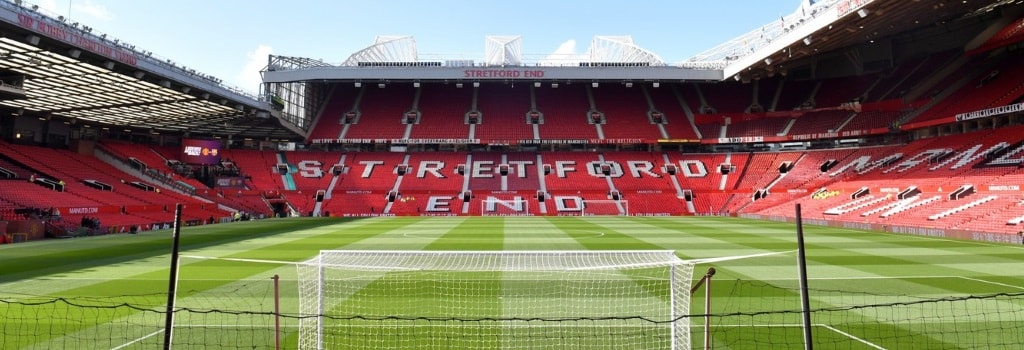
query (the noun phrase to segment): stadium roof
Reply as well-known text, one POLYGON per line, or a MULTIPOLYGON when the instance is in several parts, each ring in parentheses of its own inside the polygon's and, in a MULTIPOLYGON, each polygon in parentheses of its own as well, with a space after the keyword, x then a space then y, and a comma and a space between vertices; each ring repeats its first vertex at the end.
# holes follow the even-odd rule
POLYGON ((239 138, 298 140, 306 135, 321 100, 306 98, 303 82, 321 83, 335 81, 389 82, 443 80, 453 77, 465 80, 598 81, 702 81, 735 78, 746 81, 813 64, 826 53, 850 52, 850 60, 866 60, 850 48, 863 47, 877 40, 892 40, 893 36, 930 31, 937 35, 952 33, 958 23, 970 22, 973 17, 991 21, 1000 12, 1022 12, 1024 0, 806 0, 796 12, 678 64, 665 64, 656 54, 635 45, 628 36, 595 36, 587 55, 572 62, 533 62, 523 58, 522 49, 513 37, 493 37, 492 60, 477 62, 457 59, 441 62, 422 62, 412 36, 379 36, 373 45, 353 54, 344 64, 335 65, 311 58, 272 56, 263 74, 267 91, 283 91, 292 96, 257 97, 223 85, 218 79, 175 64, 171 59, 160 58, 64 18, 45 14, 18 1, 0 1, 0 115, 21 115, 45 119, 58 118, 74 125, 110 126, 138 132, 189 133, 196 137, 233 135, 239 138), (279 111, 270 103, 283 97, 287 107, 279 111))
MULTIPOLYGON (((889 40, 901 33, 935 30, 932 34, 950 33, 956 31, 958 25, 971 22, 972 17, 984 20, 1001 17, 1004 24, 1020 14, 1024 0, 962 0, 958 1, 938 0, 806 0, 795 12, 699 54, 683 62, 684 66, 723 68, 723 77, 755 78, 791 68, 792 64, 806 60, 822 53, 889 40)), ((1001 19, 994 19, 997 27, 1001 19)))
POLYGON ((39 8, 3 1, 0 5, 0 108, 1 114, 65 120, 69 125, 107 127, 141 132, 189 134, 194 137, 235 135, 241 138, 299 139, 302 134, 271 117, 272 110, 268 104, 249 94, 223 86, 218 79, 175 64, 172 60, 155 57, 150 53, 103 34, 94 34, 89 26, 65 20, 62 16, 52 17, 40 12, 39 8))

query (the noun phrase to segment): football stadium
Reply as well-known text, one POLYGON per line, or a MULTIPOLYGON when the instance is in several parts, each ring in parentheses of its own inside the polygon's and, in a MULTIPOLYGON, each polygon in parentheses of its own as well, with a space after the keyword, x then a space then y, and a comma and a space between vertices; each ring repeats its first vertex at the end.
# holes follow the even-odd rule
POLYGON ((486 36, 478 58, 421 55, 413 36, 380 36, 342 61, 269 54, 258 93, 251 93, 93 28, 22 0, 2 0, 0 12, 0 349, 1020 349, 1024 335, 1024 0, 793 0, 797 10, 682 61, 669 63, 628 36, 593 36, 585 55, 559 60, 531 58, 520 35, 486 36))

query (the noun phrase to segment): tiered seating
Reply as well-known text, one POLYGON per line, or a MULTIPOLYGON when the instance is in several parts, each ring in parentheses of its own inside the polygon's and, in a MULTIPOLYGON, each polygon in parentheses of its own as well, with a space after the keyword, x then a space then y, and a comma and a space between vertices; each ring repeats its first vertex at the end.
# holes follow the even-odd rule
POLYGON ((701 110, 702 104, 697 84, 695 83, 690 83, 688 84, 684 84, 672 85, 671 87, 676 90, 694 114, 703 114, 701 110))
POLYGON ((41 178, 46 176, 65 182, 65 190, 60 192, 32 184, 5 186, 0 191, 0 196, 14 207, 54 208, 61 211, 63 220, 73 223, 87 215, 101 219, 103 227, 126 226, 146 224, 162 219, 170 211, 173 219, 173 208, 175 203, 183 203, 186 208, 182 219, 205 221, 208 216, 220 217, 227 214, 216 208, 216 204, 208 204, 171 191, 149 191, 130 186, 129 182, 146 183, 94 158, 62 150, 8 144, 0 142, 0 152, 27 166, 41 178), (114 191, 104 191, 82 184, 83 180, 96 180, 112 187, 114 191))
MULTIPOLYGON (((918 140, 904 146, 869 149, 859 149, 837 165, 833 172, 864 155, 870 155, 873 162, 889 154, 901 153, 905 156, 889 165, 877 167, 860 175, 851 168, 835 179, 839 182, 825 183, 814 182, 801 186, 811 191, 801 196, 792 196, 802 201, 807 217, 867 222, 888 225, 903 225, 940 228, 955 228, 996 232, 1012 232, 1006 226, 1008 220, 1013 217, 1015 201, 1003 191, 1015 188, 1024 180, 1024 170, 1018 167, 986 167, 978 165, 992 159, 980 154, 999 142, 1018 143, 1024 127, 1009 127, 987 131, 918 140), (965 184, 972 184, 977 193, 958 200, 949 200, 949 193, 965 184), (895 194, 912 186, 917 187, 920 192, 914 201, 904 201, 899 207, 895 194), (958 153, 933 160, 919 156, 923 151, 949 149, 958 153), (840 194, 821 198, 807 199, 815 189, 824 185, 840 194), (957 168, 953 166, 963 158, 948 158, 962 156, 969 149, 975 149, 977 158, 957 168), (870 190, 872 194, 852 201, 849 194, 862 187, 870 190), (913 159, 922 160, 921 164, 912 167, 906 162, 913 159), (831 215, 827 214, 829 208, 834 210, 831 215)), ((769 215, 784 215, 786 204, 767 206, 757 203, 744 209, 745 212, 756 212, 769 215)), ((815 156, 813 163, 820 163, 821 157, 815 156)), ((796 173, 804 171, 796 168, 796 173)))
MULTIPOLYGON (((403 192, 402 196, 393 202, 388 213, 398 216, 420 215, 428 212, 427 208, 428 202, 428 195, 423 195, 412 193, 407 193, 403 192)), ((454 198, 458 197, 453 192, 447 195, 450 195, 454 198)))
POLYGON ((672 164, 679 168, 675 175, 682 189, 688 189, 696 191, 719 191, 722 175, 719 171, 719 167, 725 160, 725 154, 677 154, 669 153, 669 158, 672 164))
POLYGON ((657 140, 662 136, 654 123, 652 124, 647 115, 648 105, 641 89, 637 88, 628 88, 623 85, 615 84, 606 84, 592 90, 598 109, 604 113, 606 124, 602 127, 605 139, 628 139, 657 140))
POLYGON ((707 123, 697 124, 697 127, 700 132, 703 139, 713 139, 721 137, 722 124, 718 122, 711 123, 707 123))
POLYGON ((121 141, 105 140, 98 145, 119 158, 126 159, 133 158, 143 163, 149 168, 158 169, 162 171, 167 171, 172 170, 166 166, 166 161, 159 154, 154 151, 147 145, 137 145, 121 141))
POLYGON ((951 218, 952 223, 946 223, 950 228, 1010 234, 1021 232, 1022 228, 1019 221, 1015 226, 1011 222, 1017 216, 1017 218, 1024 218, 1024 216, 1019 216, 1024 210, 1024 205, 1018 196, 1006 195, 999 195, 998 198, 985 207, 973 207, 969 213, 963 213, 959 218, 951 218))
POLYGON ((671 193, 674 197, 675 191, 668 191, 674 187, 669 179, 669 175, 664 172, 662 168, 664 165, 662 154, 654 154, 646 152, 610 152, 605 154, 605 161, 614 162, 621 166, 622 172, 622 176, 612 178, 612 182, 617 190, 624 192, 647 191, 662 191, 671 193), (635 165, 637 172, 635 177, 629 162, 647 162, 635 165), (646 168, 650 164, 650 170, 646 168))
POLYGON ((947 97, 941 102, 930 108, 916 118, 912 122, 926 121, 935 119, 952 117, 959 113, 968 112, 1006 105, 1024 96, 1024 66, 1017 63, 1024 57, 1019 52, 1010 57, 1006 57, 992 70, 988 72, 982 72, 957 91, 947 97))
POLYGON ((384 88, 372 87, 364 87, 364 94, 360 102, 360 109, 361 115, 356 124, 352 124, 343 138, 350 139, 397 139, 403 137, 407 125, 402 122, 406 113, 411 109, 415 91, 411 84, 389 84, 384 88))
MULTIPOLYGON (((534 197, 518 194, 483 194, 477 195, 469 202, 469 215, 483 215, 484 203, 490 199, 493 201, 503 201, 513 208, 500 204, 494 204, 494 211, 490 211, 485 215, 502 216, 539 215, 541 205, 534 197), (521 205, 523 210, 517 210, 517 204, 520 200, 527 201, 521 205)), ((461 201, 457 203, 461 207, 462 203, 461 201)))
MULTIPOLYGON (((766 136, 775 136, 783 131, 785 127, 789 122, 791 118, 762 118, 747 120, 738 120, 735 116, 727 130, 727 137, 743 137, 766 136)), ((753 117, 752 114, 747 116, 753 117)))
POLYGON ((717 110, 718 113, 740 113, 747 112, 747 108, 753 103, 753 89, 751 84, 735 84, 727 81, 725 82, 703 84, 699 85, 708 104, 717 110))
POLYGON ((783 85, 781 94, 775 107, 775 111, 784 111, 796 109, 802 106, 807 100, 816 83, 815 81, 807 80, 786 79, 783 85))
MULTIPOLYGON (((846 182, 848 184, 855 187, 876 186, 881 183, 898 183, 905 186, 914 185, 926 189, 940 191, 945 187, 945 191, 950 191, 962 185, 964 175, 972 170, 969 166, 953 169, 951 164, 935 170, 928 169, 934 164, 928 164, 927 159, 923 159, 924 163, 907 169, 888 171, 899 164, 910 159, 927 150, 938 149, 943 149, 955 147, 957 151, 961 151, 976 144, 975 140, 985 140, 992 132, 975 133, 950 136, 942 138, 934 138, 918 140, 900 148, 899 152, 904 154, 904 159, 892 165, 873 171, 846 182)), ((979 152, 993 145, 998 141, 987 141, 979 152)), ((974 162, 978 162, 985 159, 978 159, 974 162)))
POLYGON ((809 112, 798 117, 788 134, 793 135, 810 134, 832 132, 837 131, 839 126, 852 112, 848 111, 834 110, 822 111, 809 112))
POLYGON ((827 108, 840 106, 840 104, 849 102, 860 97, 879 77, 875 74, 866 74, 866 75, 822 80, 819 88, 814 98, 816 108, 827 108))
MULTIPOLYGON (((664 126, 670 139, 688 139, 692 140, 698 138, 683 109, 678 98, 671 87, 662 86, 658 88, 651 88, 647 89, 656 109, 663 113, 664 118, 667 122, 664 126)), ((693 105, 689 105, 690 109, 697 107, 693 105)))
POLYGON ((10 162, 3 158, 0 158, 0 167, 15 174, 15 179, 23 180, 28 179, 32 174, 32 170, 24 168, 19 165, 10 162))
POLYGON ((887 128, 896 120, 902 116, 902 112, 892 111, 865 111, 859 113, 846 125, 840 131, 869 130, 879 128, 887 128))
POLYGON ((85 198, 89 198, 98 203, 110 206, 137 206, 167 202, 166 198, 154 192, 147 192, 124 183, 134 181, 143 181, 123 173, 109 165, 101 162, 90 156, 85 157, 70 152, 46 148, 10 145, 8 155, 22 163, 65 182, 65 191, 85 198), (102 191, 82 184, 82 180, 94 180, 102 182, 114 187, 114 191, 102 191), (82 158, 88 158, 92 162, 83 162, 82 158))
POLYGON ((463 175, 457 173, 457 167, 466 163, 467 153, 451 153, 429 152, 427 153, 410 153, 410 159, 411 173, 404 175, 400 188, 401 193, 426 193, 456 195, 462 190, 463 182, 468 173, 463 175), (441 175, 441 179, 434 172, 428 169, 437 169, 436 173, 441 175), (418 176, 422 171, 423 177, 418 176))
POLYGON ((780 75, 772 77, 766 77, 753 81, 752 84, 758 87, 757 101, 762 111, 769 111, 774 99, 776 90, 779 86, 779 79, 785 78, 780 75))
POLYGON ((160 155, 158 156, 163 158, 160 159, 175 160, 181 160, 180 153, 181 155, 182 149, 180 146, 164 146, 152 145, 148 147, 160 155))
POLYGON ((243 175, 247 176, 250 189, 263 190, 283 190, 284 186, 281 179, 281 174, 273 167, 278 163, 276 154, 270 151, 244 150, 232 150, 223 150, 224 157, 231 158, 242 171, 243 175))
MULTIPOLYGON (((475 137, 484 142, 491 140, 518 140, 533 139, 533 130, 532 125, 526 123, 526 114, 530 108, 530 88, 522 86, 518 87, 502 84, 484 84, 478 87, 477 106, 482 115, 482 122, 475 127, 475 137)), ((548 91, 539 88, 538 91, 548 91)))
POLYGON ((897 67, 876 85, 869 94, 868 101, 878 101, 902 97, 907 92, 917 86, 925 79, 929 77, 942 67, 948 64, 962 54, 962 50, 958 49, 955 49, 911 59, 902 63, 897 67))
POLYGON ((676 196, 674 193, 624 193, 622 199, 628 201, 630 215, 642 216, 647 215, 685 215, 687 212, 684 201, 676 196))
MULTIPOLYGON (((472 161, 474 165, 465 169, 470 177, 469 188, 475 193, 481 193, 493 191, 503 191, 508 189, 502 187, 502 180, 503 176, 499 173, 499 166, 503 164, 501 154, 493 152, 477 152, 472 154, 472 161), (480 174, 477 176, 472 176, 472 174, 480 174)), ((511 166, 508 171, 511 178, 511 166)))
POLYGON ((746 170, 740 182, 736 183, 734 189, 745 191, 763 189, 780 175, 779 167, 785 162, 796 163, 802 154, 801 152, 786 152, 782 153, 774 152, 769 152, 765 153, 755 153, 751 155, 750 161, 746 166, 746 170))
POLYGON ((589 104, 584 86, 578 85, 567 85, 557 88, 544 90, 536 95, 538 109, 544 114, 544 124, 539 127, 541 139, 596 139, 597 135, 594 126, 587 123, 589 104))
POLYGON ((694 194, 693 203, 697 213, 706 214, 720 214, 726 212, 726 206, 735 201, 749 200, 749 195, 727 193, 701 192, 694 194))
POLYGON ((209 190, 199 191, 197 195, 213 202, 219 203, 236 210, 244 211, 248 213, 261 214, 265 216, 271 216, 271 212, 270 208, 262 195, 262 191, 244 190, 230 189, 228 190, 209 190))
MULTIPOLYGON (((975 207, 992 201, 998 198, 998 196, 991 195, 951 208, 949 208, 938 213, 927 216, 929 220, 937 220, 942 219, 947 217, 970 209, 975 207)), ((942 209, 938 207, 933 208, 933 210, 942 209)))
POLYGON ((350 170, 337 181, 334 190, 334 194, 357 193, 378 193, 382 196, 394 188, 398 176, 396 171, 398 166, 405 162, 405 154, 385 152, 350 153, 346 160, 346 167, 350 170))
POLYGON ((590 175, 587 168, 591 162, 599 162, 598 154, 586 152, 546 152, 542 154, 544 163, 550 165, 552 169, 551 174, 547 175, 544 180, 550 193, 564 193, 591 192, 606 193, 609 189, 606 178, 602 176, 596 176, 590 175), (575 164, 568 167, 574 167, 575 171, 566 172, 566 177, 562 178, 558 176, 556 162, 561 161, 571 161, 575 164))
POLYGON ((415 125, 412 129, 410 138, 467 139, 469 134, 469 127, 465 120, 465 114, 471 106, 472 89, 458 88, 452 84, 422 84, 419 108, 421 115, 419 124, 415 125))
POLYGON ((326 190, 330 184, 333 176, 330 172, 331 167, 340 161, 342 154, 337 152, 305 151, 293 151, 283 153, 285 164, 297 166, 304 165, 311 170, 304 170, 301 168, 297 168, 295 173, 291 173, 291 178, 295 185, 295 190, 305 190, 309 191, 322 190, 326 190))
POLYGON ((538 169, 541 169, 537 162, 537 154, 528 152, 514 152, 506 154, 508 162, 523 162, 519 164, 531 164, 525 166, 524 177, 520 177, 519 171, 515 166, 511 166, 508 178, 508 190, 513 191, 524 191, 522 193, 529 193, 539 189, 539 174, 538 169))
POLYGON ((380 193, 365 194, 353 193, 336 192, 331 199, 325 201, 321 209, 324 211, 329 212, 331 216, 377 216, 383 214, 384 209, 388 202, 385 195, 380 193))
POLYGON ((1000 31, 993 35, 984 43, 979 47, 967 54, 978 53, 983 53, 987 51, 1006 46, 1017 42, 1024 41, 1024 17, 1021 17, 1016 20, 1003 27, 1000 31))
POLYGON ((352 84, 334 84, 334 88, 328 101, 317 120, 308 138, 311 139, 335 139, 339 137, 343 127, 343 118, 345 113, 352 110, 355 102, 355 98, 358 96, 359 88, 355 88, 352 84))

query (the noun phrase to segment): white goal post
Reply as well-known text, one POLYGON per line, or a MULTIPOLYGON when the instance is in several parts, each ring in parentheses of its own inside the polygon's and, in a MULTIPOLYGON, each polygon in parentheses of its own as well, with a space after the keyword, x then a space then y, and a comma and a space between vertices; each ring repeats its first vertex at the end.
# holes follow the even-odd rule
POLYGON ((584 199, 582 204, 581 215, 584 216, 615 216, 617 215, 626 216, 630 215, 628 200, 590 200, 584 199))
POLYGON ((670 250, 648 251, 341 251, 321 251, 319 256, 298 265, 298 278, 300 310, 299 349, 347 349, 352 348, 433 349, 480 348, 549 349, 691 349, 689 312, 690 288, 694 262, 681 260, 670 250))

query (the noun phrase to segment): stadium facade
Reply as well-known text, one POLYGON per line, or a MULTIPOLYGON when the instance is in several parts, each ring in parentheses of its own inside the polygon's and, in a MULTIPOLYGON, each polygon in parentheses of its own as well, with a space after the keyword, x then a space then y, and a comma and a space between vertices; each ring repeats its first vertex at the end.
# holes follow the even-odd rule
POLYGON ((829 0, 803 2, 795 12, 682 62, 667 62, 623 36, 596 36, 583 58, 530 60, 517 36, 485 38, 483 59, 422 60, 412 36, 382 36, 338 65, 307 57, 269 56, 261 92, 255 97, 225 86, 218 80, 61 17, 50 16, 19 1, 0 3, 0 79, 0 182, 0 207, 9 232, 29 232, 28 238, 77 233, 122 232, 166 226, 174 203, 184 202, 189 225, 232 220, 238 211, 257 216, 530 215, 737 215, 775 220, 792 220, 794 203, 802 203, 805 217, 820 224, 995 241, 1019 241, 1024 219, 1024 69, 1021 65, 1024 9, 1020 0, 963 1, 829 0), (97 218, 100 224, 83 231, 79 226, 97 218))

